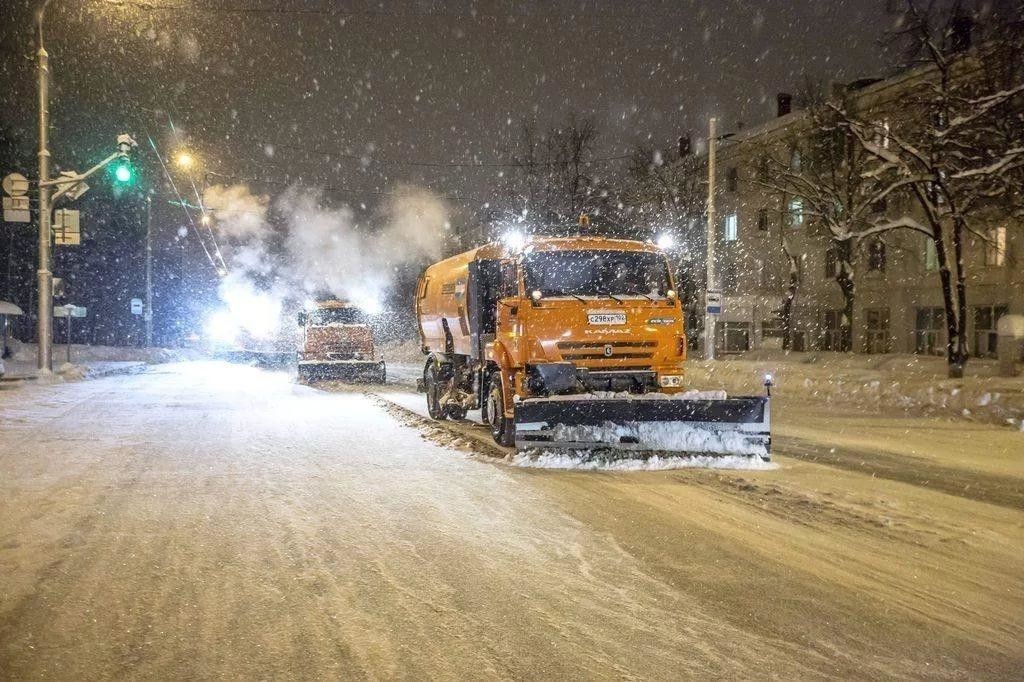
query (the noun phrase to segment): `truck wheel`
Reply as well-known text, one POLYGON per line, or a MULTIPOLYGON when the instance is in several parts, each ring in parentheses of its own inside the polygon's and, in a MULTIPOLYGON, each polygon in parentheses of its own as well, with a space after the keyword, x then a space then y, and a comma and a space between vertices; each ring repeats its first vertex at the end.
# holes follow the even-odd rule
POLYGON ((436 361, 432 361, 428 365, 424 372, 424 381, 428 411, 429 416, 433 419, 438 420, 443 420, 446 415, 440 404, 440 395, 441 387, 439 381, 439 369, 436 361))
POLYGON ((505 417, 504 400, 500 375, 496 373, 491 378, 485 405, 485 419, 489 425, 493 438, 497 444, 507 447, 514 446, 514 421, 505 417))
POLYGON ((454 420, 463 420, 465 417, 467 412, 466 408, 459 405, 450 405, 446 408, 447 418, 454 420))

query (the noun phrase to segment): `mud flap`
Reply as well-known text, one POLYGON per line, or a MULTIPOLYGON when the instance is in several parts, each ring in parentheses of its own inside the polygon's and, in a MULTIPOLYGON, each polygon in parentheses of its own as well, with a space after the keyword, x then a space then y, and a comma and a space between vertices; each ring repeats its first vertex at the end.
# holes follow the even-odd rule
POLYGON ((350 383, 383 383, 386 377, 384 361, 299 361, 298 366, 298 378, 301 383, 314 383, 326 381, 338 381, 350 383))
POLYGON ((770 459, 770 398, 766 396, 737 397, 718 399, 675 399, 660 395, 630 398, 584 399, 569 396, 519 401, 515 407, 515 445, 521 450, 565 449, 582 450, 621 450, 641 454, 671 453, 675 454, 756 456, 766 460, 770 459))

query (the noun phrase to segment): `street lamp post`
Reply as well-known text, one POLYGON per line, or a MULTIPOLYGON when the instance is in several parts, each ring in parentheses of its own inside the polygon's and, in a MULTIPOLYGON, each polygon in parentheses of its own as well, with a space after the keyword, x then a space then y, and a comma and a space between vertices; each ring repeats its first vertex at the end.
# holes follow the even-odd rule
POLYGON ((707 223, 706 227, 707 237, 706 257, 707 255, 706 274, 707 279, 705 301, 705 358, 709 360, 715 360, 716 330, 716 315, 711 312, 708 293, 717 291, 718 286, 715 258, 716 235, 715 230, 716 215, 715 210, 715 185, 716 163, 717 119, 712 117, 709 123, 708 154, 708 178, 707 223))
POLYGON ((37 367, 40 372, 52 372, 52 316, 51 226, 50 177, 48 139, 49 113, 48 106, 49 63, 43 40, 43 20, 45 11, 50 0, 45 0, 36 14, 38 39, 37 66, 39 105, 39 148, 38 152, 39 194, 39 220, 37 277, 38 283, 37 318, 37 367))

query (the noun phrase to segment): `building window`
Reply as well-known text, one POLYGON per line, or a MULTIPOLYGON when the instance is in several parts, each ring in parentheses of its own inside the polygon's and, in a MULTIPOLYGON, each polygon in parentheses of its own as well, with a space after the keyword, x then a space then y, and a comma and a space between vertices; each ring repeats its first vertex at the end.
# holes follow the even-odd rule
POLYGON ((736 192, 738 189, 738 169, 734 166, 728 168, 726 180, 727 187, 727 191, 732 192, 736 192))
POLYGON ((985 264, 988 266, 995 266, 1000 267, 1005 265, 1005 261, 1007 234, 1006 227, 1002 226, 998 227, 987 229, 985 251, 985 264))
POLYGON ((761 208, 758 212, 758 223, 757 223, 759 231, 769 231, 769 212, 767 208, 761 208))
POLYGON ((748 322, 737 322, 723 322, 719 324, 719 341, 722 351, 726 353, 736 353, 745 352, 750 350, 750 340, 751 324, 748 322))
POLYGON ((875 124, 875 130, 874 143, 884 149, 888 149, 890 146, 891 128, 889 120, 887 119, 875 124))
POLYGON ((938 260, 937 251, 934 240, 931 238, 925 237, 924 262, 925 271, 933 272, 938 270, 938 260))
POLYGON ((799 149, 795 148, 791 149, 790 162, 790 170, 795 173, 799 173, 802 169, 802 161, 799 149))
POLYGON ((839 273, 839 261, 838 252, 835 247, 829 247, 825 253, 825 266, 824 277, 827 279, 834 279, 839 273))
POLYGON ((755 265, 757 269, 758 280, 758 286, 763 289, 767 289, 772 287, 772 280, 768 264, 763 260, 756 260, 755 265))
POLYGON ((867 265, 869 271, 884 271, 886 267, 886 246, 884 242, 879 239, 874 239, 868 245, 868 260, 867 265))
POLYGON ((945 320, 944 308, 940 307, 925 307, 916 309, 915 336, 915 354, 942 355, 945 351, 945 336, 944 332, 945 320))
POLYGON ((891 352, 889 325, 889 308, 884 308, 865 309, 866 332, 865 337, 865 352, 871 354, 887 353, 891 352))
POLYGON ((843 324, 844 314, 842 310, 824 310, 822 317, 822 329, 821 350, 838 352, 843 350, 842 342, 843 336, 843 324))
POLYGON ((789 225, 792 227, 798 228, 803 226, 805 218, 803 200, 798 197, 792 197, 788 203, 788 215, 789 225))
POLYGON ((760 159, 758 163, 758 179, 762 182, 768 182, 770 178, 769 158, 766 156, 760 159))
POLYGON ((983 357, 995 357, 997 352, 997 324, 999 319, 1008 312, 1007 305, 985 305, 974 307, 974 351, 976 356, 983 357))
POLYGON ((736 241, 738 238, 738 215, 734 213, 726 216, 725 223, 724 237, 725 241, 736 241))

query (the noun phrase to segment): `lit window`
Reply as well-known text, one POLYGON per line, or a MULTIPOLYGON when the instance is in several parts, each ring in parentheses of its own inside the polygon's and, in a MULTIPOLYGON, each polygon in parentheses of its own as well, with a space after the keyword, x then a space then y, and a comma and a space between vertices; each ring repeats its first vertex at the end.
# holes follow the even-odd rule
POLYGON ((937 251, 933 239, 926 237, 925 240, 924 263, 926 271, 933 272, 938 270, 938 260, 937 251))
POLYGON ((734 213, 727 216, 726 215, 724 237, 725 241, 736 241, 738 238, 738 215, 734 213))
POLYGON ((788 207, 788 213, 790 226, 795 227, 801 227, 804 223, 804 210, 802 198, 793 197, 789 202, 788 207))
POLYGON ((985 264, 989 266, 1005 266, 1005 261, 1007 232, 1006 227, 994 227, 987 230, 985 254, 985 264))

